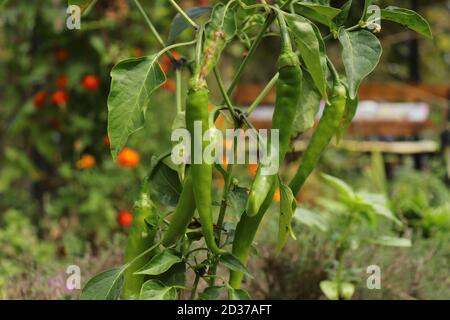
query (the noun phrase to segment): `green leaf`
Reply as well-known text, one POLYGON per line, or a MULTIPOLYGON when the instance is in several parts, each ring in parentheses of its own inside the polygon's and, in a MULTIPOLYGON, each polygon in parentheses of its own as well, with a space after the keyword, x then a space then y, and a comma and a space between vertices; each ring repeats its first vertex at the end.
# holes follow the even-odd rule
POLYGON ((207 287, 203 292, 199 294, 199 300, 216 300, 219 298, 220 294, 224 289, 226 287, 222 286, 210 286, 212 287, 207 287))
MULTIPOLYGON (((174 43, 178 35, 182 33, 185 29, 189 27, 190 25, 183 16, 178 13, 172 21, 170 26, 168 39, 167 43, 172 44, 174 43)), ((210 13, 212 9, 211 7, 194 7, 184 11, 193 21, 203 15, 210 13)))
POLYGON ((297 239, 296 238, 292 230, 291 224, 293 215, 296 208, 296 202, 295 198, 291 189, 280 180, 280 208, 279 227, 277 247, 277 252, 280 252, 286 243, 287 239, 290 234, 293 239, 297 239))
POLYGON ((241 289, 231 289, 231 300, 251 300, 251 298, 250 296, 245 290, 241 289))
POLYGON ((365 21, 367 15, 367 11, 369 7, 372 3, 372 0, 364 0, 364 6, 361 20, 365 21))
POLYGON ((355 194, 353 190, 348 184, 341 180, 335 177, 322 173, 321 176, 328 184, 339 192, 340 196, 346 199, 350 200, 355 198, 355 194))
POLYGON ((294 217, 298 222, 306 225, 309 227, 316 228, 323 232, 325 232, 329 229, 329 225, 327 220, 324 218, 317 212, 305 208, 301 208, 299 207, 295 210, 294 217))
POLYGON ((372 243, 381 245, 385 246, 402 247, 411 247, 412 244, 410 239, 394 237, 386 236, 382 236, 376 239, 368 240, 372 243))
POLYGON ((392 21, 403 25, 429 38, 432 38, 432 32, 428 23, 423 17, 414 11, 409 9, 401 8, 393 6, 390 6, 381 10, 381 19, 392 21))
POLYGON ((316 86, 323 97, 326 97, 326 74, 324 66, 325 61, 324 50, 324 44, 322 39, 315 26, 309 21, 301 16, 290 14, 286 14, 285 17, 288 24, 292 31, 297 48, 298 47, 301 56, 316 86))
POLYGON ((401 222, 394 214, 390 209, 388 205, 388 201, 384 195, 368 193, 366 192, 358 192, 357 197, 360 203, 370 208, 371 211, 377 215, 382 216, 390 220, 394 221, 397 225, 401 226, 402 224, 401 222))
POLYGON ((156 280, 147 280, 143 285, 141 289, 140 296, 140 300, 175 300, 177 297, 177 292, 175 288, 166 286, 162 283, 156 280))
POLYGON ((233 271, 241 272, 250 278, 254 278, 253 277, 245 265, 235 256, 231 254, 225 254, 220 257, 220 261, 224 266, 233 271))
POLYGON ((160 159, 156 158, 152 158, 152 166, 153 166, 151 178, 152 192, 157 200, 162 204, 172 206, 176 206, 177 203, 182 190, 182 186, 180 182, 179 177, 178 171, 175 170, 168 164, 169 158, 160 159))
POLYGON ((82 290, 80 297, 81 300, 114 300, 118 298, 120 294, 122 286, 123 280, 123 273, 125 269, 122 267, 118 267, 100 273, 91 278, 86 284, 82 290))
POLYGON ((344 282, 340 284, 340 296, 345 299, 349 301, 352 297, 355 291, 355 287, 352 283, 344 282))
POLYGON ((327 26, 331 26, 333 20, 342 10, 327 5, 323 5, 310 3, 296 3, 295 12, 310 19, 318 22, 327 26))
POLYGON ((158 54, 153 56, 127 59, 120 62, 112 68, 111 75, 112 79, 110 93, 108 99, 108 134, 110 139, 112 156, 116 160, 117 155, 125 145, 129 136, 143 127, 145 120, 145 114, 150 102, 150 98, 153 92, 165 82, 166 78, 157 61, 158 54))
POLYGON ((352 4, 352 0, 348 0, 341 8, 341 12, 333 19, 333 23, 338 27, 345 25, 346 22, 348 18, 352 4))
POLYGON ((84 13, 89 6, 95 1, 93 0, 68 0, 68 5, 75 5, 80 7, 81 13, 84 13))
POLYGON ((350 99, 355 99, 357 95, 359 86, 365 77, 366 77, 374 70, 380 59, 382 51, 381 45, 378 39, 370 31, 363 30, 352 32, 348 32, 342 27, 337 34, 342 47, 342 57, 346 72, 350 99))
POLYGON ((180 262, 173 265, 165 272, 159 275, 154 276, 150 276, 150 279, 154 280, 158 280, 166 286, 177 288, 185 288, 186 272, 186 265, 184 262, 180 262))
POLYGON ((170 269, 173 265, 182 261, 182 260, 177 254, 175 250, 171 249, 166 249, 153 257, 147 264, 133 274, 157 275, 161 274, 165 272, 170 269))
POLYGON ((321 281, 319 285, 321 287, 320 288, 326 297, 330 300, 337 300, 339 299, 338 284, 335 282, 327 280, 323 280, 325 281, 321 281))
POLYGON ((211 18, 206 27, 205 32, 213 38, 211 34, 217 32, 217 30, 223 30, 225 37, 226 42, 230 41, 236 34, 237 29, 236 18, 236 13, 234 9, 221 3, 217 3, 214 7, 211 14, 211 18))
POLYGON ((248 197, 247 191, 246 188, 239 187, 235 187, 229 194, 229 203, 231 207, 234 214, 238 217, 240 217, 245 210, 248 197))
POLYGON ((297 108, 292 131, 292 138, 295 138, 306 131, 314 126, 315 121, 315 117, 320 108, 321 94, 314 85, 310 74, 303 70, 303 74, 301 90, 299 102, 297 108))

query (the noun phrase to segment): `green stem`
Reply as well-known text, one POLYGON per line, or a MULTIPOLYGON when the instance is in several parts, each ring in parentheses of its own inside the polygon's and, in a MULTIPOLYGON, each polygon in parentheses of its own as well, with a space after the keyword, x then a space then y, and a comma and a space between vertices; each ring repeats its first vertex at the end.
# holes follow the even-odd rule
POLYGON ((278 13, 277 15, 277 19, 279 24, 281 34, 282 42, 283 49, 288 50, 291 52, 292 50, 292 46, 291 41, 286 22, 282 14, 278 13))
POLYGON ((278 79, 279 75, 279 73, 276 73, 272 79, 270 80, 257 97, 249 107, 246 112, 247 115, 250 115, 262 101, 273 87, 278 79))
MULTIPOLYGON (((239 81, 245 68, 252 57, 256 51, 256 50, 265 34, 266 31, 270 26, 273 22, 276 16, 274 12, 275 8, 278 12, 282 9, 287 8, 294 0, 288 0, 283 3, 279 9, 274 7, 270 6, 270 10, 266 18, 265 22, 250 48, 249 51, 240 65, 237 72, 234 77, 227 91, 228 95, 231 96, 239 81)), ((267 7, 268 5, 265 4, 261 5, 267 7)))
POLYGON ((174 0, 169 0, 169 1, 172 5, 178 12, 190 25, 196 29, 198 29, 198 26, 186 13, 174 0))
POLYGON ((183 111, 182 98, 182 94, 181 87, 182 83, 181 70, 180 68, 177 68, 175 72, 176 80, 176 102, 177 112, 178 114, 182 112, 183 111))
POLYGON ((196 295, 197 290, 199 281, 200 279, 200 277, 196 271, 195 276, 195 278, 193 286, 191 291, 190 300, 194 300, 196 295))
MULTIPOLYGON (((350 32, 358 29, 362 27, 360 26, 362 25, 359 24, 355 25, 351 27, 344 29, 348 32, 350 32)), ((323 37, 323 40, 326 41, 327 41, 334 37, 334 34, 332 33, 329 34, 323 37)))
POLYGON ((219 89, 228 108, 234 120, 235 125, 239 124, 238 123, 236 119, 235 120, 236 112, 228 95, 225 89, 225 87, 220 75, 217 67, 214 67, 213 70, 215 77, 219 87, 219 89))
MULTIPOLYGON (((223 193, 221 203, 219 214, 216 226, 217 226, 218 232, 217 242, 219 246, 221 242, 222 230, 228 204, 228 199, 231 188, 233 165, 232 163, 229 163, 227 167, 226 174, 226 179, 223 193)), ((212 264, 208 273, 210 276, 216 275, 217 265, 217 261, 212 264)), ((237 137, 235 136, 233 141, 234 157, 236 156, 236 151, 237 137)), ((215 277, 211 277, 209 281, 210 286, 215 286, 215 277)))
MULTIPOLYGON (((154 36, 162 48, 166 47, 166 45, 159 33, 151 21, 149 17, 145 12, 142 6, 139 1, 140 0, 134 0, 135 3, 142 16, 143 16, 149 28, 154 36)), ((175 62, 176 60, 172 54, 168 51, 167 50, 166 54, 172 62, 175 62)))
POLYGON ((270 11, 266 18, 265 22, 253 43, 252 44, 247 54, 242 62, 239 67, 227 91, 227 95, 231 96, 239 81, 245 68, 252 57, 256 51, 266 31, 275 19, 275 15, 273 11, 270 11))
POLYGON ((328 56, 325 58, 327 59, 327 63, 332 73, 332 75, 336 83, 337 84, 340 80, 339 74, 338 73, 334 65, 328 56))

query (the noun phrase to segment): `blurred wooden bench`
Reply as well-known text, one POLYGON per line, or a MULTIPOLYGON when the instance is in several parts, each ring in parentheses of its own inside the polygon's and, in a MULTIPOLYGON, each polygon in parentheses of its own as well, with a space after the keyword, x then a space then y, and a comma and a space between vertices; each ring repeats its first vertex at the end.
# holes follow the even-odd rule
MULTIPOLYGON (((433 153, 439 151, 439 144, 430 140, 418 140, 419 135, 426 130, 439 130, 439 125, 428 118, 423 121, 385 120, 380 121, 366 120, 354 120, 349 128, 347 137, 358 137, 360 140, 343 140, 338 147, 351 151, 360 152, 368 152, 375 151, 400 154, 410 154, 433 153), (391 141, 384 141, 383 137, 389 137, 391 141), (411 140, 412 136, 416 141, 401 141, 406 139, 411 140), (374 141, 374 137, 380 137, 378 141, 374 141)), ((361 86, 359 93, 360 101, 367 100, 381 102, 408 102, 447 103, 450 96, 450 85, 415 85, 394 83, 386 84, 368 84, 361 86)), ((275 90, 271 90, 261 104, 261 111, 250 118, 256 128, 270 128, 271 122, 271 110, 275 101, 275 90)), ((242 106, 249 105, 263 89, 263 85, 250 85, 240 85, 235 91, 234 98, 237 104, 242 106)), ((307 143, 302 139, 294 142, 295 151, 303 151, 307 143)))

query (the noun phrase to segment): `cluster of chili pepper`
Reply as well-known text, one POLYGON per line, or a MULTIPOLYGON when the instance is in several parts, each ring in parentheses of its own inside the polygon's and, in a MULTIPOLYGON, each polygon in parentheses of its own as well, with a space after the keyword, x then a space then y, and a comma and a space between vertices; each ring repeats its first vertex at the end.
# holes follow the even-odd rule
MULTIPOLYGON (((228 253, 216 242, 212 214, 212 187, 213 165, 205 162, 197 163, 193 161, 186 171, 183 183, 183 188, 176 208, 172 215, 169 227, 162 236, 161 243, 164 247, 172 246, 184 235, 196 210, 198 213, 205 242, 211 253, 221 255, 228 253)), ((220 22, 226 9, 225 5, 217 5, 214 9, 205 30, 205 40, 202 48, 201 31, 198 43, 198 57, 195 71, 189 82, 188 92, 186 100, 186 128, 191 134, 191 150, 201 150, 202 155, 206 145, 201 136, 194 135, 194 123, 200 122, 204 133, 210 128, 210 115, 208 110, 209 94, 206 78, 216 64, 227 42, 225 33, 220 22)), ((269 142, 269 149, 272 157, 278 156, 279 164, 283 162, 290 145, 291 133, 300 98, 302 79, 302 71, 298 56, 294 51, 286 24, 282 15, 278 14, 278 19, 282 40, 281 52, 277 65, 279 75, 276 85, 276 101, 271 128, 279 130, 279 148, 277 152, 273 152, 269 142)), ((340 126, 347 126, 356 111, 354 102, 347 103, 347 94, 334 67, 329 63, 334 79, 334 84, 331 95, 319 123, 303 156, 300 167, 289 185, 294 195, 298 193, 309 175, 315 167, 322 153, 334 135, 338 133, 340 126)), ((253 240, 262 218, 271 204, 278 185, 278 174, 263 175, 263 166, 259 166, 248 197, 246 208, 236 228, 231 253, 244 264, 247 262, 253 240)), ((148 195, 144 193, 136 209, 136 214, 127 244, 126 261, 131 260, 153 244, 155 236, 154 230, 149 227, 149 222, 156 218, 148 195)), ((143 277, 132 274, 150 258, 144 255, 125 273, 124 297, 129 298, 135 296, 143 282, 143 277)), ((242 272, 231 271, 229 283, 233 288, 239 288, 243 278, 242 272)))
MULTIPOLYGON (((178 204, 172 217, 171 224, 163 237, 162 244, 169 247, 184 234, 196 209, 199 216, 203 234, 206 244, 210 251, 215 254, 225 254, 226 252, 217 245, 215 238, 211 202, 212 204, 212 180, 213 166, 203 161, 199 164, 194 161, 191 165, 183 183, 183 190, 178 204)), ((209 103, 209 92, 206 81, 208 75, 218 62, 220 55, 226 44, 225 33, 220 22, 224 20, 226 5, 216 5, 212 13, 211 19, 205 30, 205 41, 200 60, 197 63, 196 69, 189 82, 189 89, 186 101, 186 126, 191 135, 191 150, 201 149, 201 155, 206 145, 201 136, 194 135, 194 123, 199 122, 202 126, 202 132, 206 132, 210 128, 208 107, 209 103)), ((201 38, 198 45, 201 46, 201 38)))
MULTIPOLYGON (((275 108, 272 120, 272 129, 279 129, 279 147, 278 151, 279 163, 283 161, 289 148, 292 127, 300 96, 301 89, 302 73, 298 56, 294 53, 286 24, 282 16, 278 17, 282 39, 282 44, 281 53, 277 64, 279 75, 276 85, 276 99, 275 108)), ((237 226, 233 243, 232 253, 239 258, 242 263, 246 263, 250 252, 251 245, 262 218, 272 202, 273 197, 277 186, 277 175, 263 175, 262 170, 260 165, 250 191, 245 212, 242 216, 237 226)), ((232 271, 230 275, 230 285, 235 288, 239 288, 243 277, 242 272, 232 271)))

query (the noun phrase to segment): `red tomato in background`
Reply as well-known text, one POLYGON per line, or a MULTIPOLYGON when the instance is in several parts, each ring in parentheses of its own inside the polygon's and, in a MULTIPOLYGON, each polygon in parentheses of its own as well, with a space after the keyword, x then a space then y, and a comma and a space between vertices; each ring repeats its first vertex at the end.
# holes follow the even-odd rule
POLYGON ((66 87, 68 83, 68 76, 64 74, 60 75, 56 78, 55 83, 57 87, 62 89, 66 87))
POLYGON ((106 135, 105 138, 104 142, 106 146, 108 146, 109 148, 110 144, 110 139, 108 135, 106 135))
POLYGON ((130 227, 132 223, 133 219, 133 217, 132 213, 126 210, 121 210, 118 215, 117 220, 120 226, 125 227, 130 227))
POLYGON ((67 60, 69 56, 69 52, 65 49, 63 48, 59 48, 61 49, 57 49, 54 54, 55 54, 55 56, 56 60, 61 62, 67 60))
POLYGON ((176 85, 174 81, 170 79, 167 79, 165 83, 162 86, 162 88, 166 90, 171 92, 175 92, 176 90, 176 85))
POLYGON ((138 152, 131 148, 126 147, 119 153, 118 158, 118 164, 123 167, 128 167, 133 168, 137 166, 139 164, 140 160, 140 156, 138 152))
MULTIPOLYGON (((166 70, 172 68, 172 63, 170 59, 167 55, 164 55, 163 58, 164 64, 166 68, 166 70)), ((171 51, 172 56, 177 60, 179 60, 182 56, 179 52, 175 51, 171 51)))
POLYGON ((36 108, 39 109, 43 107, 46 101, 47 95, 44 91, 39 91, 34 95, 33 99, 33 103, 36 108))
POLYGON ((52 95, 51 100, 54 105, 59 106, 67 104, 69 98, 67 92, 66 92, 62 90, 57 90, 59 91, 55 91, 52 95))
POLYGON ((94 91, 98 89, 100 85, 100 82, 98 78, 94 75, 90 74, 91 75, 86 75, 82 80, 82 85, 85 89, 90 91, 94 91))

